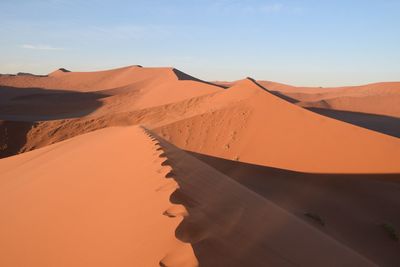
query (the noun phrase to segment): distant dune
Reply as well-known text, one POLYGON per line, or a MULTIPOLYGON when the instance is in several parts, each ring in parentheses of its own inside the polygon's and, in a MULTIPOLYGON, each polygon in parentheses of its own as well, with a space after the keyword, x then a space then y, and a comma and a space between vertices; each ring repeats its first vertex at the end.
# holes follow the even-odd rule
POLYGON ((400 100, 400 82, 389 82, 377 83, 359 86, 346 87, 328 88, 297 87, 266 81, 260 81, 261 84, 272 91, 279 93, 291 99, 298 105, 305 107, 310 107, 357 112, 390 116, 400 118, 400 108, 398 104, 400 100))
POLYGON ((61 68, 45 76, 25 75, 0 75, 0 204, 0 247, 3 252, 0 266, 308 266, 399 266, 400 262, 398 255, 400 226, 400 82, 380 83, 361 86, 334 88, 297 87, 266 81, 256 81, 250 78, 232 82, 206 82, 173 68, 148 68, 136 65, 112 70, 92 72, 75 72, 61 68))
POLYGON ((196 152, 249 163, 301 171, 314 172, 343 173, 393 173, 400 172, 399 160, 396 155, 400 149, 400 143, 398 139, 376 133, 318 115, 291 104, 275 96, 253 81, 247 79, 236 83, 229 89, 214 96, 216 103, 225 102, 227 106, 218 110, 209 111, 194 117, 183 120, 157 128, 157 132, 170 141, 185 149, 196 152))

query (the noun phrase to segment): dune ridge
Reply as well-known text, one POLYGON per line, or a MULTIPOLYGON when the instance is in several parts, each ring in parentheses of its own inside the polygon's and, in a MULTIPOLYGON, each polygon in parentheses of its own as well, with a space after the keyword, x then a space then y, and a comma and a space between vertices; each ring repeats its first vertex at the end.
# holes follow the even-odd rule
POLYGON ((234 82, 210 82, 201 80, 174 68, 148 68, 140 66, 130 66, 116 69, 92 72, 76 72, 60 69, 46 76, 28 75, 0 75, 0 216, 0 247, 6 257, 0 257, 0 264, 6 266, 167 266, 171 267, 202 266, 350 266, 399 266, 398 245, 393 238, 400 227, 399 209, 400 205, 400 126, 394 103, 398 94, 397 83, 382 83, 356 87, 330 88, 301 88, 247 78, 234 82))
MULTIPOLYGON (((158 85, 144 83, 133 89, 128 87, 122 92, 105 96, 92 96, 92 111, 75 110, 76 114, 84 114, 79 119, 64 119, 62 115, 58 115, 63 119, 37 123, 27 133, 27 142, 19 151, 25 151, 63 140, 82 133, 109 126, 140 124, 163 133, 167 139, 184 149, 230 159, 240 158, 244 162, 300 171, 313 172, 372 173, 395 173, 400 171, 396 157, 388 157, 398 152, 400 144, 398 140, 318 115, 281 99, 252 79, 245 79, 236 83, 227 90, 213 85, 191 80, 180 80, 174 77, 173 82, 162 82, 158 85), (215 135, 216 139, 221 140, 222 147, 214 145, 213 141, 207 138, 209 134, 215 135), (225 126, 223 135, 219 136, 221 128, 212 126, 217 122, 230 124, 225 126), (255 147, 268 147, 269 155, 255 147), (297 156, 292 158, 285 151, 296 151, 297 156), (296 140, 306 138, 307 142, 299 142, 296 140), (196 134, 186 129, 196 129, 196 134), (315 153, 321 155, 315 160, 315 153), (357 157, 359 153, 363 154, 362 158, 357 157), (262 143, 256 144, 255 139, 262 143), (189 133, 192 140, 188 140, 189 133), (269 138, 262 138, 263 134, 269 138), (363 145, 368 142, 368 147, 363 145), (274 142, 275 139, 282 142, 274 142), (316 160, 320 161, 316 166, 316 160)), ((123 68, 118 71, 123 74, 131 68, 123 68)), ((85 99, 82 95, 76 95, 80 99, 85 99)), ((146 68, 133 68, 141 71, 146 68)), ((20 117, 22 121, 29 118, 20 117)), ((72 75, 75 73, 68 73, 64 75, 72 75)), ((13 101, 10 105, 16 105, 13 101)), ((154 68, 150 72, 154 73, 154 68)))
POLYGON ((395 156, 400 152, 400 141, 396 138, 377 133, 319 115, 290 103, 272 94, 250 79, 246 79, 235 84, 227 90, 215 95, 211 103, 222 102, 231 103, 223 108, 212 111, 207 111, 202 114, 156 128, 156 132, 174 144, 183 149, 209 155, 255 164, 300 171, 328 173, 400 173, 399 159, 395 156), (293 154, 287 151, 296 151, 293 154))
POLYGON ((131 66, 102 71, 88 72, 82 72, 66 71, 57 70, 46 76, 0 76, 0 84, 4 86, 23 88, 35 88, 78 91, 85 92, 103 91, 138 83, 153 84, 159 84, 180 81, 184 83, 194 81, 205 86, 209 86, 220 87, 211 83, 200 80, 171 67, 148 67, 144 68, 136 65, 131 66))
POLYGON ((187 209, 188 214, 179 226, 176 232, 178 238, 192 244, 200 266, 258 266, 266 264, 273 266, 320 266, 328 264, 335 266, 376 266, 371 261, 363 257, 293 216, 277 206, 244 187, 202 162, 182 151, 153 133, 152 135, 157 139, 163 148, 169 164, 173 167, 173 176, 180 187, 171 195, 171 202, 184 205, 187 209), (284 244, 296 243, 296 248, 284 244))
POLYGON ((175 238, 174 230, 180 223, 180 216, 170 217, 164 216, 166 210, 174 209, 174 204, 170 203, 169 197, 177 188, 172 179, 166 179, 172 168, 165 163, 166 159, 162 156, 163 152, 155 140, 151 140, 141 128, 135 126, 127 128, 110 128, 90 133, 50 146, 0 161, 0 191, 0 212, 2 216, 0 231, 0 244, 2 255, 0 262, 2 266, 112 266, 158 266, 161 260, 173 253, 186 257, 172 260, 177 263, 165 266, 196 266, 196 259, 189 245, 181 242, 175 238))

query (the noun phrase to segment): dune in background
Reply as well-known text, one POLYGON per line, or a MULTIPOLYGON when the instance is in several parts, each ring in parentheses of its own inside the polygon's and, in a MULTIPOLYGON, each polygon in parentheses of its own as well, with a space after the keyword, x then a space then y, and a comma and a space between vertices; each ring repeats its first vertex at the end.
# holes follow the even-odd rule
POLYGON ((261 84, 273 91, 281 94, 291 99, 299 105, 306 107, 317 107, 331 109, 366 113, 383 115, 395 117, 400 117, 400 109, 397 104, 400 98, 399 92, 400 88, 400 82, 386 82, 370 84, 358 86, 330 88, 297 87, 266 81, 260 81, 261 84))
POLYGON ((214 96, 216 103, 222 102, 231 104, 223 108, 203 113, 197 116, 166 125, 156 129, 163 137, 182 148, 199 153, 255 164, 300 171, 338 173, 393 173, 400 172, 399 162, 397 154, 400 149, 399 139, 379 134, 318 115, 291 104, 282 99, 275 96, 252 80, 248 79, 236 83, 226 91, 214 96))
POLYGON ((316 113, 356 125, 393 136, 400 137, 400 108, 398 104, 400 100, 400 82, 387 82, 370 84, 359 86, 328 88, 302 87, 297 87, 266 81, 260 81, 261 84, 269 88, 277 95, 295 104, 306 108, 316 113))
POLYGON ((248 78, 233 82, 211 82, 203 81, 173 68, 145 68, 138 65, 111 70, 94 72, 76 72, 60 69, 45 76, 27 75, 0 75, 0 213, 2 217, 0 231, 1 265, 6 266, 330 266, 396 266, 400 264, 398 254, 399 244, 395 239, 400 223, 400 113, 397 103, 400 99, 400 83, 393 82, 341 88, 314 88, 298 87, 248 78))

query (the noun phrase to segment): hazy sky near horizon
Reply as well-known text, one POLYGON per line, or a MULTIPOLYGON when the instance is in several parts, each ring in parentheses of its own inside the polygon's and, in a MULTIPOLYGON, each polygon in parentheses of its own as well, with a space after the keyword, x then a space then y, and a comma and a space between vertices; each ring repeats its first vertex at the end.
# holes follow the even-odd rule
POLYGON ((359 84, 382 81, 400 81, 400 0, 331 0, 266 1, 256 0, 146 0, 141 1, 115 0, 0 0, 0 73, 28 72, 45 74, 61 66, 74 71, 89 71, 138 64, 145 66, 172 66, 199 78, 210 80, 235 80, 250 76, 256 79, 272 80, 297 85, 331 86, 359 84))

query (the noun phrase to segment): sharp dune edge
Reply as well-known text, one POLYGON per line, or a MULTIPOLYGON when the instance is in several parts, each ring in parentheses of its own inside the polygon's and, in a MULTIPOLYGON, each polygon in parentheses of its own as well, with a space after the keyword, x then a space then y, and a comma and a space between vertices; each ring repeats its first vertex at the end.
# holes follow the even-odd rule
POLYGON ((165 178, 171 170, 170 166, 163 164, 166 160, 160 147, 144 130, 138 127, 130 128, 110 128, 85 135, 51 146, 18 156, 5 159, 0 162, 1 178, 1 209, 2 217, 0 230, 2 255, 0 262, 2 266, 158 266, 159 262, 167 261, 169 266, 198 266, 191 246, 175 239, 174 230, 181 220, 178 215, 166 217, 163 213, 176 207, 169 201, 169 197, 177 187, 173 180, 165 178))
POLYGON ((395 103, 400 98, 399 83, 383 83, 354 87, 330 88, 303 88, 248 78, 234 82, 209 82, 200 80, 173 68, 145 68, 138 65, 110 70, 93 72, 75 72, 59 69, 46 76, 24 75, 0 75, 0 215, 0 232, 1 266, 335 266, 399 266, 398 242, 392 240, 382 225, 390 225, 397 231, 400 227, 400 114, 395 103))
POLYGON ((397 155, 400 150, 400 143, 398 139, 368 131, 363 129, 318 115, 293 105, 269 93, 250 80, 243 80, 224 92, 214 97, 218 100, 235 103, 233 105, 160 127, 156 130, 164 137, 183 148, 205 154, 256 164, 309 172, 348 173, 393 173, 400 172, 399 159, 397 155), (256 149, 262 147, 266 149, 256 149))
POLYGON ((1 185, 2 193, 1 249, 4 256, 0 259, 3 266, 106 266, 117 264, 121 266, 182 266, 197 266, 198 262, 189 243, 199 247, 198 255, 206 266, 241 266, 247 263, 253 265, 263 262, 281 266, 304 265, 322 265, 328 261, 337 266, 374 266, 371 262, 269 202, 265 200, 209 167, 163 141, 146 137, 144 130, 137 127, 125 128, 109 128, 75 138, 65 142, 2 161, 0 167, 2 171, 1 185), (286 245, 291 239, 297 243, 295 248, 286 245), (178 227, 179 219, 182 215, 187 217, 178 227), (239 237, 243 239, 240 246, 235 245, 239 237), (172 192, 171 200, 175 206, 167 201, 172 192), (20 175, 29 169, 29 175, 20 175), (315 250, 319 250, 319 256, 314 256, 315 250), (175 240, 174 231, 180 240, 175 240))

